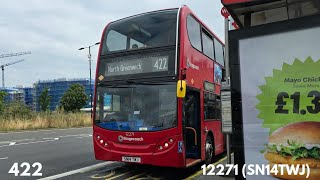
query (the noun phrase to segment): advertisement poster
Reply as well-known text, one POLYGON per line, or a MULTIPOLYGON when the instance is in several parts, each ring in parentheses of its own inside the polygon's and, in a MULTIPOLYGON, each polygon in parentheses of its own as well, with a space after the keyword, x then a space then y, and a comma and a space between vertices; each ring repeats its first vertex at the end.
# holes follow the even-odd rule
MULTIPOLYGON (((245 164, 271 165, 278 164, 306 164, 310 165, 310 179, 320 179, 320 65, 320 51, 319 47, 320 39, 320 27, 314 27, 306 29, 272 34, 254 37, 239 40, 239 52, 241 83, 242 115, 243 123, 243 135, 245 164)), ((295 179, 286 172, 268 175, 248 176, 245 178, 250 179, 268 180, 273 179, 295 179)), ((303 169, 301 165, 299 172, 303 169)))
POLYGON ((214 67, 214 77, 215 83, 220 84, 221 84, 222 76, 222 69, 219 65, 215 64, 214 67))

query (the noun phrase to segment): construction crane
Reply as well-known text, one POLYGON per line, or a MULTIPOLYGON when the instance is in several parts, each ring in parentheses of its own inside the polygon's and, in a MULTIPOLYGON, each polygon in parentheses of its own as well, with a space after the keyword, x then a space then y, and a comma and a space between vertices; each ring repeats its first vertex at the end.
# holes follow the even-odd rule
POLYGON ((5 87, 4 74, 4 67, 19 63, 25 60, 23 59, 13 62, 1 65, 0 66, 2 70, 2 87, 4 88, 5 87))
POLYGON ((28 51, 24 52, 12 53, 6 54, 2 54, 1 53, 0 58, 12 57, 15 56, 19 56, 24 55, 31 54, 31 51, 28 51))

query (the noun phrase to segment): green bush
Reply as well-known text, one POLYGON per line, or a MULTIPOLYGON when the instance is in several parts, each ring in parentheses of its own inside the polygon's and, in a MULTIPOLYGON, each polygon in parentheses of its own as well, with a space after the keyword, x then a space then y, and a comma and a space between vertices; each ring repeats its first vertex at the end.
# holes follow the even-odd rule
POLYGON ((8 94, 6 92, 2 91, 0 91, 0 115, 3 113, 5 105, 4 104, 4 97, 8 94))
POLYGON ((2 115, 4 119, 17 119, 15 118, 24 119, 30 119, 32 117, 33 113, 29 107, 22 102, 15 101, 6 105, 3 110, 2 115))

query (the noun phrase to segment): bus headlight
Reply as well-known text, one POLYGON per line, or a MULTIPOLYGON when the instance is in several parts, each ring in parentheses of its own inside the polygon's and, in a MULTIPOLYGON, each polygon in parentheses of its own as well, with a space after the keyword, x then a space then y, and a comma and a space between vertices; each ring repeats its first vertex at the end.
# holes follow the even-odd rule
POLYGON ((166 148, 170 145, 167 143, 165 143, 164 146, 166 148))
POLYGON ((167 137, 163 139, 159 142, 158 142, 155 150, 156 154, 158 152, 162 152, 167 151, 173 147, 174 146, 175 146, 176 137, 174 136, 170 137, 167 137))

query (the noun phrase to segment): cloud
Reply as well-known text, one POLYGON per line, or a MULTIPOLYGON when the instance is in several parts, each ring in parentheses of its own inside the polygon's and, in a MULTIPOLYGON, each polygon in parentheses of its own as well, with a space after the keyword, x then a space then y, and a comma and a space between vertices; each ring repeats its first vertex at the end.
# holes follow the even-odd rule
MULTIPOLYGON (((140 0, 136 1, 120 0, 111 0, 107 1, 103 0, 89 1, 84 0, 80 1, 76 0, 57 0, 53 1, 49 0, 10 0, 0 7, 0 54, 5 53, 27 51, 31 50, 33 54, 22 57, 16 57, 0 59, 1 64, 24 58, 26 61, 7 67, 5 71, 6 86, 26 85, 30 86, 37 81, 64 77, 69 78, 85 78, 89 77, 89 69, 87 54, 87 50, 78 51, 79 47, 87 46, 100 41, 101 35, 104 28, 109 22, 132 15, 149 11, 161 9, 178 7, 183 4, 187 4, 217 35, 223 39, 223 19, 220 13, 221 6, 220 1, 212 0, 174 0, 140 0)), ((92 48, 92 72, 95 72, 95 65, 99 46, 92 48)))

